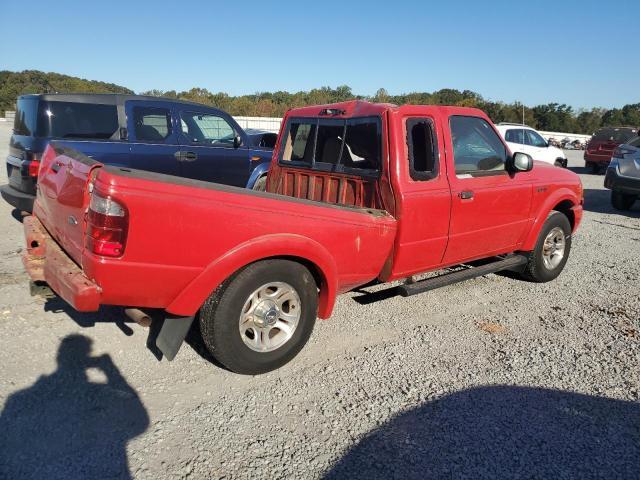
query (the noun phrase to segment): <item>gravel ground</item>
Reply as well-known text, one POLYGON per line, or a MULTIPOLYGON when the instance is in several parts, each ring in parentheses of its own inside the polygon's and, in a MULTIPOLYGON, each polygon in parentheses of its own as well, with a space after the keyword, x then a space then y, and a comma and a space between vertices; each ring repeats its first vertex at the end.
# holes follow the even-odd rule
MULTIPOLYGON (((19 255, 23 244, 20 217, 0 201, 0 478, 406 478, 637 478, 640 474, 640 284, 640 204, 625 214, 612 211, 602 177, 588 174, 582 168, 582 152, 568 152, 570 167, 580 174, 586 190, 586 211, 565 272, 551 284, 531 284, 495 274, 406 299, 398 296, 360 305, 371 296, 363 291, 341 296, 331 321, 319 321, 308 345, 294 361, 275 372, 255 377, 237 376, 211 363, 197 342, 185 345, 174 362, 158 362, 145 347, 146 330, 125 320, 117 308, 104 309, 97 314, 76 314, 59 301, 30 298, 19 255)), ((0 160, 5 158, 9 128, 0 122, 0 160)))

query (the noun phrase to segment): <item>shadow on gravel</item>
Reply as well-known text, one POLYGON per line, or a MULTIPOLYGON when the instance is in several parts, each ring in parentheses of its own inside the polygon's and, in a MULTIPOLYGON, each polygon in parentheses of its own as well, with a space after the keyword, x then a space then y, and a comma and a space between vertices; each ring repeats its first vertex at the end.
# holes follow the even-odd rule
POLYGON ((88 313, 78 312, 62 299, 57 296, 47 299, 43 310, 55 313, 63 312, 66 314, 82 328, 89 328, 94 327, 96 323, 114 323, 125 335, 129 336, 133 335, 134 331, 126 323, 136 323, 124 314, 123 308, 105 306, 101 307, 99 311, 88 313))
POLYGON ((411 478, 471 478, 599 478, 636 479, 640 470, 640 404, 553 390, 505 386, 495 386, 470 389, 449 395, 404 413, 369 434, 347 453, 326 475, 327 479, 357 478, 368 479, 411 478))
POLYGON ((611 191, 603 189, 585 189, 584 194, 585 202, 583 207, 585 211, 589 211, 599 213, 613 214, 635 218, 640 218, 640 200, 634 204, 631 210, 623 211, 615 210, 611 203, 611 191))
POLYGON ((56 371, 50 375, 40 377, 34 385, 10 395, 0 416, 0 478, 36 478, 59 479, 84 478, 131 478, 126 452, 127 442, 144 432, 149 424, 148 414, 136 392, 126 381, 108 355, 91 356, 92 343, 90 339, 81 335, 70 335, 63 339, 58 350, 56 371), (105 380, 101 382, 89 381, 88 370, 96 371, 105 380))

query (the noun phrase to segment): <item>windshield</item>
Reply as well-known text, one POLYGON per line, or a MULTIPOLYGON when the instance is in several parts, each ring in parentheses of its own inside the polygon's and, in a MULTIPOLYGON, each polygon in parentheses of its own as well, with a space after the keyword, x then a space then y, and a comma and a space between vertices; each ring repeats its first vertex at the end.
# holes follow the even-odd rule
POLYGON ((118 121, 116 105, 49 101, 42 101, 38 110, 38 135, 43 137, 60 138, 78 138, 109 139, 118 131, 118 121))
POLYGON ((595 133, 592 140, 599 141, 612 141, 616 143, 625 143, 632 138, 637 135, 637 130, 630 128, 606 128, 600 130, 595 133))

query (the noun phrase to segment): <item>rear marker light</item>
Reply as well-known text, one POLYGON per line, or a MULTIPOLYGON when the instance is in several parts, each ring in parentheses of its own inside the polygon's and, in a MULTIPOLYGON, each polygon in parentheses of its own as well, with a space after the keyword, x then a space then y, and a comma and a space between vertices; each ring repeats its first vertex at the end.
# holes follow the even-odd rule
POLYGON ((128 221, 128 215, 126 209, 116 201, 109 197, 104 197, 94 192, 91 196, 87 220, 86 246, 92 252, 98 255, 112 257, 117 257, 123 255, 126 240, 128 221))

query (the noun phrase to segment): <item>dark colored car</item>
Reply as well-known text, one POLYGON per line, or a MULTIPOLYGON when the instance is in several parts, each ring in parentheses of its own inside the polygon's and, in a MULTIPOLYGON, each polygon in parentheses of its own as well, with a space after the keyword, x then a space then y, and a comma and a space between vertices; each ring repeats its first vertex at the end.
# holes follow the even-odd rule
POLYGON ((632 127, 605 127, 596 131, 587 145, 584 154, 585 166, 595 173, 600 172, 600 168, 607 165, 611 159, 614 151, 619 145, 623 144, 638 135, 638 128, 632 127))
POLYGON ((627 210, 631 208, 640 195, 640 137, 636 137, 627 143, 619 146, 615 149, 610 163, 606 171, 604 185, 607 188, 612 190, 611 202, 614 208, 620 210, 627 210))
POLYGON ((223 111, 196 103, 142 96, 105 94, 44 94, 20 96, 17 101, 17 109, 7 164, 8 185, 0 186, 0 192, 5 200, 18 209, 32 211, 41 154, 50 141, 75 149, 102 163, 249 188, 263 189, 277 134, 256 130, 244 131, 230 115, 223 111))

